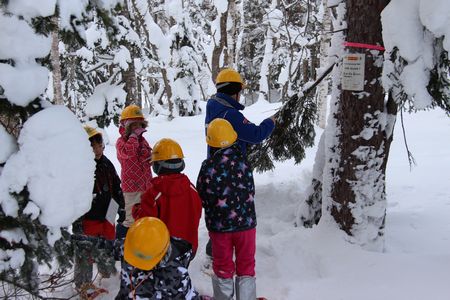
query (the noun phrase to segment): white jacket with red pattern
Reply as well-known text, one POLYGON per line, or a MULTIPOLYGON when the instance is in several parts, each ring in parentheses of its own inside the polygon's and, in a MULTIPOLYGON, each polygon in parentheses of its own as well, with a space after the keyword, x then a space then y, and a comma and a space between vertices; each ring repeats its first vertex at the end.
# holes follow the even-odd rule
POLYGON ((123 126, 119 129, 121 136, 116 143, 117 157, 121 165, 122 192, 136 192, 140 191, 144 192, 149 186, 152 178, 151 163, 151 157, 152 149, 143 136, 137 137, 134 134, 127 138, 124 133, 123 126))

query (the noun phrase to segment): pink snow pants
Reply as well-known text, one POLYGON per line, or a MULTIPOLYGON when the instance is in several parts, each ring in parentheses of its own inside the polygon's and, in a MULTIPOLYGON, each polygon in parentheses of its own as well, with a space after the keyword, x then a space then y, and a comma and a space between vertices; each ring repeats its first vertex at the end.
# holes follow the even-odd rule
POLYGON ((209 232, 212 244, 213 270, 216 276, 220 278, 233 278, 234 272, 238 276, 255 276, 255 261, 256 239, 256 228, 244 231, 224 233, 209 232), (233 260, 233 254, 235 254, 235 263, 233 260))

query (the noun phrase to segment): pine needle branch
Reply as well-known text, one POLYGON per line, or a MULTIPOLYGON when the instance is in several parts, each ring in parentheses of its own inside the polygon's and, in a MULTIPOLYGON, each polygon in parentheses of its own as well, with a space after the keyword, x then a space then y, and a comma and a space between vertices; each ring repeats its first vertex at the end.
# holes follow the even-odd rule
POLYGON ((336 64, 334 63, 325 70, 313 84, 307 86, 303 90, 286 101, 276 114, 276 125, 272 135, 261 144, 257 145, 252 145, 248 152, 249 161, 258 172, 268 171, 274 168, 273 160, 281 161, 294 158, 296 165, 304 159, 306 147, 311 147, 314 143, 315 134, 314 127, 317 109, 314 98, 311 94, 315 89, 332 70, 336 64))

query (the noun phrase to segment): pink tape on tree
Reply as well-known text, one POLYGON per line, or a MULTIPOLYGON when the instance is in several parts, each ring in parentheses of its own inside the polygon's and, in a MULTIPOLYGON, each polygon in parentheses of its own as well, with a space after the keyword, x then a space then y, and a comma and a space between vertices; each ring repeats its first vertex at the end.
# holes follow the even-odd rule
POLYGON ((360 43, 348 42, 344 42, 344 46, 347 47, 357 48, 361 48, 375 50, 383 51, 386 49, 382 46, 369 44, 360 43))

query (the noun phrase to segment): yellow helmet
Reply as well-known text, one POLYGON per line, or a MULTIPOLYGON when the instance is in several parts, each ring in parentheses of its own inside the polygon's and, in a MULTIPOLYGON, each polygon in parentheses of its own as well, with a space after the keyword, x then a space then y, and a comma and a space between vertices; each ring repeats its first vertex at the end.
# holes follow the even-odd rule
POLYGON ((233 69, 229 68, 224 68, 226 69, 221 70, 218 75, 217 75, 215 84, 217 86, 223 83, 234 82, 241 83, 242 87, 246 86, 245 85, 245 84, 241 77, 239 73, 233 69))
POLYGON ((144 117, 141 108, 138 106, 133 104, 126 107, 124 109, 121 114, 120 121, 123 121, 129 119, 136 119, 141 118, 139 119, 144 119, 144 117))
POLYGON ((154 145, 152 152, 152 161, 161 161, 173 159, 183 159, 184 155, 182 149, 179 144, 175 141, 171 139, 167 138, 164 138, 160 140, 154 145))
POLYGON ((224 148, 229 146, 233 144, 237 139, 237 134, 230 123, 226 120, 221 118, 217 118, 210 122, 207 128, 207 132, 206 141, 209 146, 216 148, 224 148))
POLYGON ((86 132, 87 133, 89 138, 93 137, 94 136, 99 134, 100 135, 102 134, 94 128, 90 126, 86 125, 85 124, 84 128, 86 132))
POLYGON ((126 236, 124 246, 124 259, 131 265, 142 270, 151 270, 159 263, 166 253, 170 244, 170 238, 169 231, 165 224, 160 219, 152 217, 143 217, 145 218, 138 219, 129 229, 126 236))

